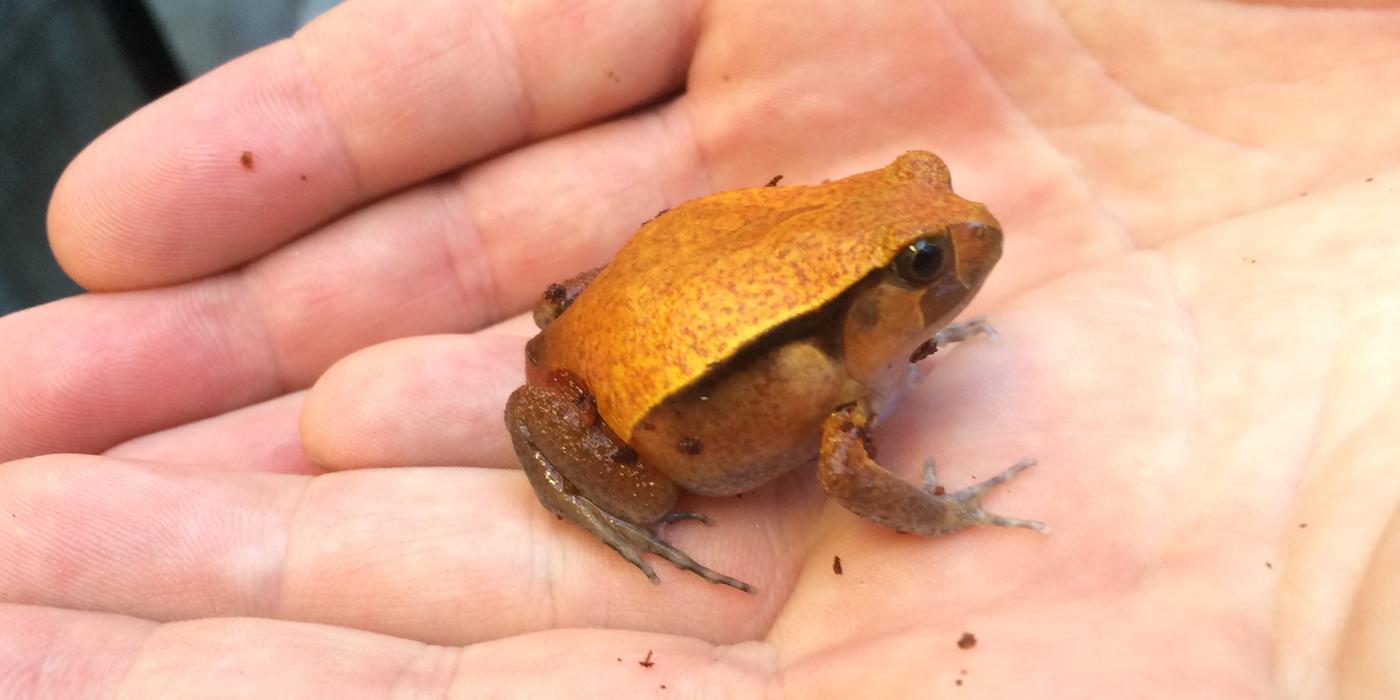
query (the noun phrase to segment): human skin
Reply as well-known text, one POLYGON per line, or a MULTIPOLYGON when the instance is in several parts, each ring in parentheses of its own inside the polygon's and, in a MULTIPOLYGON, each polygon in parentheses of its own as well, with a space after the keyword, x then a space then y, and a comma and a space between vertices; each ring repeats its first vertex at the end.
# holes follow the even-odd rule
POLYGON ((470 695, 672 693, 694 696, 887 697, 1383 697, 1400 695, 1400 529, 1396 434, 1400 433, 1400 235, 1400 90, 1400 12, 1390 3, 1099 2, 810 3, 507 3, 350 1, 285 40, 232 62, 131 116, 81 153, 56 186, 48 223, 57 258, 91 293, 0 318, 0 460, 0 542, 0 695, 470 695), (881 165, 908 148, 930 148, 948 161, 958 192, 987 204, 1006 229, 1006 255, 967 315, 989 314, 1002 335, 934 356, 927 376, 876 434, 882 462, 912 480, 930 453, 953 488, 1032 455, 1040 464, 988 499, 991 509, 1047 521, 1050 535, 982 528, 935 539, 896 535, 826 503, 808 467, 740 498, 683 500, 717 522, 672 526, 667 537, 702 562, 756 584, 752 597, 658 564, 659 587, 590 537, 540 508, 513 459, 500 411, 523 374, 524 312, 547 284, 602 263, 640 223, 664 208, 707 192, 767 182, 813 183, 881 165))

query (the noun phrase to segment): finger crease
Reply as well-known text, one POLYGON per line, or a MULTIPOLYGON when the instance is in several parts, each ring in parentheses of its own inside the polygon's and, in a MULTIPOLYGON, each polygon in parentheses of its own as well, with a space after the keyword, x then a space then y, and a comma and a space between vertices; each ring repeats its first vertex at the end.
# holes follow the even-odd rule
POLYGON ((528 87, 523 68, 523 63, 514 32, 497 5, 493 5, 495 21, 482 21, 490 29, 487 33, 495 49, 496 54, 502 57, 501 67, 510 71, 511 82, 515 87, 515 97, 511 102, 517 115, 517 122, 522 128, 518 143, 528 143, 537 138, 539 127, 537 123, 538 108, 528 87))
POLYGON ((362 168, 349 144, 345 134, 339 123, 334 119, 325 99, 321 83, 305 57, 300 39, 303 35, 304 30, 298 30, 290 39, 284 40, 290 42, 302 72, 306 77, 310 90, 314 93, 316 102, 320 107, 324 122, 328 124, 341 157, 341 161, 350 178, 356 199, 365 196, 368 192, 362 173, 362 168))

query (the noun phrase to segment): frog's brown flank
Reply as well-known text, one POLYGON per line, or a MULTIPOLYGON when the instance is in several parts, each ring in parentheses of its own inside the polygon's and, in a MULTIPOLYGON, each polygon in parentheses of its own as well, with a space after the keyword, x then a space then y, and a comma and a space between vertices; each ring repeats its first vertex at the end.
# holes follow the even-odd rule
POLYGON ((956 645, 961 649, 970 649, 976 646, 977 642, 976 636, 969 632, 964 632, 958 640, 956 645))
POLYGON ((834 556, 832 569, 835 575, 843 575, 843 570, 841 558, 837 555, 838 556, 834 556))
POLYGON ((642 667, 646 668, 650 668, 656 664, 652 660, 653 651, 649 649, 644 659, 638 662, 642 667))
POLYGON ((245 150, 240 153, 239 161, 242 167, 246 170, 253 170, 254 166, 254 154, 250 151, 245 150))

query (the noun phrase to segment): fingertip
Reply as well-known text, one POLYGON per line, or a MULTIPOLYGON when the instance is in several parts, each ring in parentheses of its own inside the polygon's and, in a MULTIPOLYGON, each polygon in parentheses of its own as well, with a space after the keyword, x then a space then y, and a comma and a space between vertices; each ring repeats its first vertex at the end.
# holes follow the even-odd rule
POLYGON ((446 335, 405 338, 375 345, 348 355, 325 372, 309 392, 300 417, 301 438, 309 459, 323 468, 334 470, 399 466, 513 466, 516 460, 502 421, 505 398, 521 381, 520 339, 510 336, 484 335, 461 336, 446 335))
POLYGON ((114 291, 129 287, 122 285, 119 278, 109 274, 114 262, 107 256, 97 252, 103 247, 85 240, 84 231, 101 229, 87 220, 95 210, 99 212, 106 208, 92 190, 85 189, 82 182, 86 168, 87 155, 92 148, 91 143, 65 167, 52 191, 46 216, 47 237, 52 252, 61 269, 80 286, 89 291, 114 291))
POLYGON ((145 106, 100 135, 74 158, 60 177, 51 196, 47 220, 50 244, 61 266, 77 283, 93 291, 118 291, 183 282, 224 271, 262 255, 330 217, 362 194, 343 150, 289 44, 282 41, 247 54, 145 106))

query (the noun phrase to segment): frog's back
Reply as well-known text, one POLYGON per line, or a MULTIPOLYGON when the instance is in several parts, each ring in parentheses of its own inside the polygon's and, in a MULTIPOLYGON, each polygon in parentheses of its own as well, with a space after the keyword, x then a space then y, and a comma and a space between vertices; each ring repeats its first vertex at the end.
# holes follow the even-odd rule
POLYGON ((933 154, 916 152, 903 156, 891 166, 824 185, 749 189, 726 192, 687 202, 644 225, 565 312, 546 329, 540 362, 545 368, 566 368, 580 376, 593 392, 601 414, 624 441, 653 405, 696 381, 710 369, 779 324, 821 307, 892 257, 906 241, 911 222, 928 220, 928 208, 948 199, 947 170, 933 154), (930 180, 942 181, 941 191, 930 190, 930 180), (929 191, 912 197, 909 186, 929 191))

